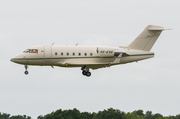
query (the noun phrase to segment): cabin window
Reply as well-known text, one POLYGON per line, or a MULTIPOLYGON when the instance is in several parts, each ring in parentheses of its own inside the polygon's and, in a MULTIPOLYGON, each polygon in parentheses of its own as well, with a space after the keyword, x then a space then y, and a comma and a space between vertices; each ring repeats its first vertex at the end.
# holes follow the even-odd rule
POLYGON ((84 53, 85 56, 87 56, 87 53, 84 53))
POLYGON ((57 55, 57 52, 55 52, 55 55, 57 55))
POLYGON ((28 49, 23 52, 24 53, 38 53, 38 49, 28 49))
POLYGON ((69 52, 67 52, 67 57, 69 54, 69 52))
POLYGON ((63 52, 61 52, 61 55, 63 55, 63 52))
POLYGON ((75 55, 74 51, 73 53, 73 57, 75 55))
POLYGON ((90 56, 92 56, 92 53, 90 53, 90 56))
POLYGON ((28 52, 33 53, 38 53, 38 50, 36 49, 30 49, 30 51, 28 52))
POLYGON ((79 56, 81 56, 81 53, 79 53, 79 56))

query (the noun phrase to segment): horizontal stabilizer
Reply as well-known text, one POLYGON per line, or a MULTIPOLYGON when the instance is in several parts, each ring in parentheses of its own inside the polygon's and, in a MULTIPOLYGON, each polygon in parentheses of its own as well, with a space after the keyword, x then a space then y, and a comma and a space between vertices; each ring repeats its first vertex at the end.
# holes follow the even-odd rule
POLYGON ((154 26, 152 26, 147 29, 150 31, 160 31, 167 30, 171 30, 171 29, 160 27, 154 26))
POLYGON ((161 31, 166 30, 164 28, 160 28, 152 27, 153 28, 148 28, 148 30, 152 31, 150 30, 154 31, 153 30, 161 31))

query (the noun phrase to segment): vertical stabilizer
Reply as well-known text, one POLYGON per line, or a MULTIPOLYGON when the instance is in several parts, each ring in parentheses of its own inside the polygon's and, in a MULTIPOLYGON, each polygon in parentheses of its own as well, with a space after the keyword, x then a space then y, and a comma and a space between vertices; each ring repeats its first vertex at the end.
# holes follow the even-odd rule
POLYGON ((128 48, 133 49, 139 50, 150 51, 156 41, 160 35, 163 30, 165 30, 163 27, 159 26, 152 25, 148 25, 140 35, 128 46, 128 48))

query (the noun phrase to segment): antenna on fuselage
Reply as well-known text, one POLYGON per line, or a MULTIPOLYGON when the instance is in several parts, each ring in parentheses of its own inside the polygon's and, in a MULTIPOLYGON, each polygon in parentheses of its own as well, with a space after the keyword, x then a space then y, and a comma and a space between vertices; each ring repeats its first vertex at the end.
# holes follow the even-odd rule
POLYGON ((76 47, 78 44, 77 42, 76 47))
POLYGON ((96 52, 98 55, 99 51, 98 46, 96 52))

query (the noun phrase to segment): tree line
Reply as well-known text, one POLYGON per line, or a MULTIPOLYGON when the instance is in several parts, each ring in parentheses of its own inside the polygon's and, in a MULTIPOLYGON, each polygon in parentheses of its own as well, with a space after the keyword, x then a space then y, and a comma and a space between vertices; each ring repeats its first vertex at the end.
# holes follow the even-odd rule
POLYGON ((38 116, 38 119, 180 119, 180 114, 175 116, 164 116, 159 113, 153 114, 152 111, 146 111, 146 113, 143 112, 143 110, 134 110, 136 111, 126 113, 117 109, 110 108, 106 110, 100 111, 96 113, 95 112, 91 113, 87 112, 81 112, 75 108, 72 110, 62 110, 60 109, 56 111, 46 115, 42 116, 43 115, 38 116))
POLYGON ((32 119, 30 116, 22 115, 11 116, 10 114, 4 113, 0 113, 0 119, 32 119))
MULTIPOLYGON (((43 116, 43 115, 38 116, 37 119, 180 119, 180 114, 179 114, 175 116, 164 116, 159 113, 157 113, 153 114, 152 111, 146 111, 144 114, 143 110, 136 110, 132 112, 128 112, 126 113, 117 109, 110 108, 106 110, 100 111, 96 113, 96 112, 91 113, 87 112, 81 112, 75 108, 74 109, 70 110, 72 109, 66 110, 62 110, 60 109, 54 112, 47 114, 43 116)), ((10 116, 12 115, 5 113, 0 113, 0 119, 33 119, 29 116, 23 115, 10 116)))

